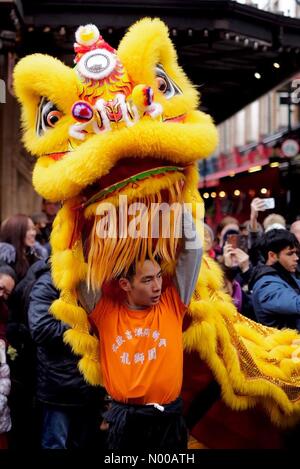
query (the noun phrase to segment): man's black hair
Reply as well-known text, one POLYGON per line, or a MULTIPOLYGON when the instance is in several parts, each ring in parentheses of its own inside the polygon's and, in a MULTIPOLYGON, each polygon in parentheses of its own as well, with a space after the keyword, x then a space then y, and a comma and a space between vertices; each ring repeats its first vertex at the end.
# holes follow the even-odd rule
POLYGON ((15 272, 13 268, 6 264, 0 264, 0 276, 3 275, 7 275, 11 277, 14 281, 16 284, 17 282, 17 277, 15 272))
POLYGON ((259 248, 266 262, 268 258, 268 253, 271 251, 277 254, 288 247, 292 249, 296 248, 298 250, 300 249, 300 245, 295 235, 287 230, 283 229, 272 229, 263 235, 259 243, 259 248))
MULTIPOLYGON (((129 267, 127 271, 125 272, 124 270, 118 277, 118 279, 123 278, 125 278, 131 282, 136 273, 136 268, 139 261, 137 262, 134 261, 129 267)), ((156 263, 157 262, 160 266, 161 260, 158 256, 154 256, 153 259, 156 263)), ((148 256, 146 256, 145 261, 149 260, 151 261, 150 257, 148 256)))
POLYGON ((121 278, 125 278, 131 282, 136 273, 136 262, 133 262, 129 267, 127 271, 123 271, 119 276, 119 280, 121 278))

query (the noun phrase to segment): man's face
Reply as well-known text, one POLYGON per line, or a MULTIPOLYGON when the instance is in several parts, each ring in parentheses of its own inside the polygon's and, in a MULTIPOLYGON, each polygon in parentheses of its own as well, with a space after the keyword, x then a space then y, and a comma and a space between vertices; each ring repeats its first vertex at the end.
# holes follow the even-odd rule
POLYGON ((120 285, 126 293, 128 302, 130 305, 137 306, 151 307, 159 303, 162 289, 162 274, 160 264, 147 260, 142 264, 138 264, 136 273, 131 280, 125 279, 120 279, 120 285))
POLYGON ((51 201, 45 201, 43 207, 45 213, 50 216, 55 216, 57 213, 59 209, 60 205, 59 203, 49 202, 51 201))
POLYGON ((13 278, 8 275, 4 274, 0 274, 0 298, 4 300, 7 300, 11 293, 15 285, 13 278))
POLYGON ((286 247, 288 248, 283 249, 280 253, 275 255, 276 257, 275 261, 277 260, 287 271, 291 273, 295 273, 296 271, 299 258, 298 253, 296 248, 286 247))

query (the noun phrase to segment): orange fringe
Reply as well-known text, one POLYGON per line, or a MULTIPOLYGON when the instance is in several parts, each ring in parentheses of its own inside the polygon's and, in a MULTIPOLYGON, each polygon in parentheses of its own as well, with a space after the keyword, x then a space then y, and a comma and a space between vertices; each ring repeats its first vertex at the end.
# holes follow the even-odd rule
POLYGON ((147 208, 140 211, 138 206, 134 215, 138 217, 138 221, 134 221, 133 214, 123 218, 119 216, 122 207, 113 207, 112 212, 106 211, 100 215, 96 215, 90 238, 90 246, 88 258, 88 265, 87 280, 88 288, 95 290, 102 287, 103 283, 118 277, 122 273, 126 274, 129 268, 133 263, 142 262, 147 258, 152 260, 156 257, 160 258, 162 264, 169 263, 175 260, 178 242, 181 237, 181 212, 183 199, 182 194, 182 184, 177 181, 170 188, 162 190, 160 193, 133 199, 132 204, 143 204, 147 208), (163 203, 167 204, 167 208, 174 204, 168 214, 160 212, 160 206, 163 203), (153 226, 157 226, 157 233, 153 231, 153 226), (167 216, 169 216, 169 223, 167 223, 167 216))

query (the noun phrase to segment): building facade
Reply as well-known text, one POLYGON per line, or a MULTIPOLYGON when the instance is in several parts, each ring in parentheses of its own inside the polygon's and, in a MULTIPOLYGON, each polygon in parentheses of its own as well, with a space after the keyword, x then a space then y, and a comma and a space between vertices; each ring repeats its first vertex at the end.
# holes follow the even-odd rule
POLYGON ((240 3, 246 4, 248 5, 255 6, 266 11, 275 12, 273 13, 281 14, 292 17, 299 17, 300 13, 300 6, 299 1, 295 0, 236 0, 240 3))
POLYGON ((286 216, 288 223, 300 216, 300 184, 300 73, 246 107, 218 126, 220 141, 219 146, 215 154, 209 159, 200 163, 200 190, 205 201, 211 224, 217 225, 224 216, 231 215, 243 222, 249 218, 251 200, 255 197, 274 197, 276 202, 276 211, 286 216))
POLYGON ((0 179, 1 183, 0 190, 0 206, 1 210, 0 217, 2 221, 11 215, 18 213, 22 213, 30 215, 34 212, 41 211, 41 199, 34 191, 32 187, 31 175, 33 164, 33 160, 25 151, 21 142, 20 129, 20 118, 19 107, 13 94, 12 85, 12 73, 15 62, 15 55, 12 51, 7 54, 0 55, 0 74, 3 84, 2 88, 0 110, 0 179))

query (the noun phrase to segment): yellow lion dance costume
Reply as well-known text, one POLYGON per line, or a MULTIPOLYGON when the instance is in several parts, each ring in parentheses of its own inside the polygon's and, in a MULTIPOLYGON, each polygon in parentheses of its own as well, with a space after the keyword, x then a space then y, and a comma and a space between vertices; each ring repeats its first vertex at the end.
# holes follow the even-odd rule
MULTIPOLYGON (((160 238, 154 247, 150 239, 133 240, 128 237, 100 241, 97 235, 97 226, 102 216, 98 208, 106 202, 114 203, 118 212, 125 207, 118 206, 121 195, 126 195, 129 203, 142 202, 148 206, 153 202, 169 202, 202 203, 197 188, 198 177, 197 160, 209 156, 217 145, 217 131, 210 117, 197 109, 200 96, 177 63, 176 53, 169 37, 167 27, 158 19, 145 18, 131 27, 121 42, 117 51, 106 43, 95 26, 88 25, 77 30, 75 48, 77 65, 73 70, 51 56, 36 54, 22 59, 15 68, 15 92, 21 104, 25 146, 37 159, 33 174, 33 185, 41 196, 52 201, 62 201, 62 207, 55 220, 51 238, 53 280, 62 295, 52 306, 52 314, 72 327, 65 334, 65 340, 81 358, 79 366, 87 381, 95 385, 101 383, 101 366, 99 362, 98 339, 90 334, 87 314, 79 303, 77 289, 82 282, 95 289, 116 276, 135 260, 138 252, 152 256, 158 253, 166 265, 171 265, 175 258, 178 239, 173 234, 167 239, 160 238)), ((296 422, 300 414, 300 360, 297 356, 299 334, 291 330, 280 331, 257 324, 240 315, 223 289, 222 276, 218 267, 211 259, 204 257, 197 286, 189 307, 190 325, 184 333, 185 351, 196 351, 208 365, 222 389, 222 399, 234 410, 250 409, 259 404, 267 410, 273 422, 283 426, 296 422)))

